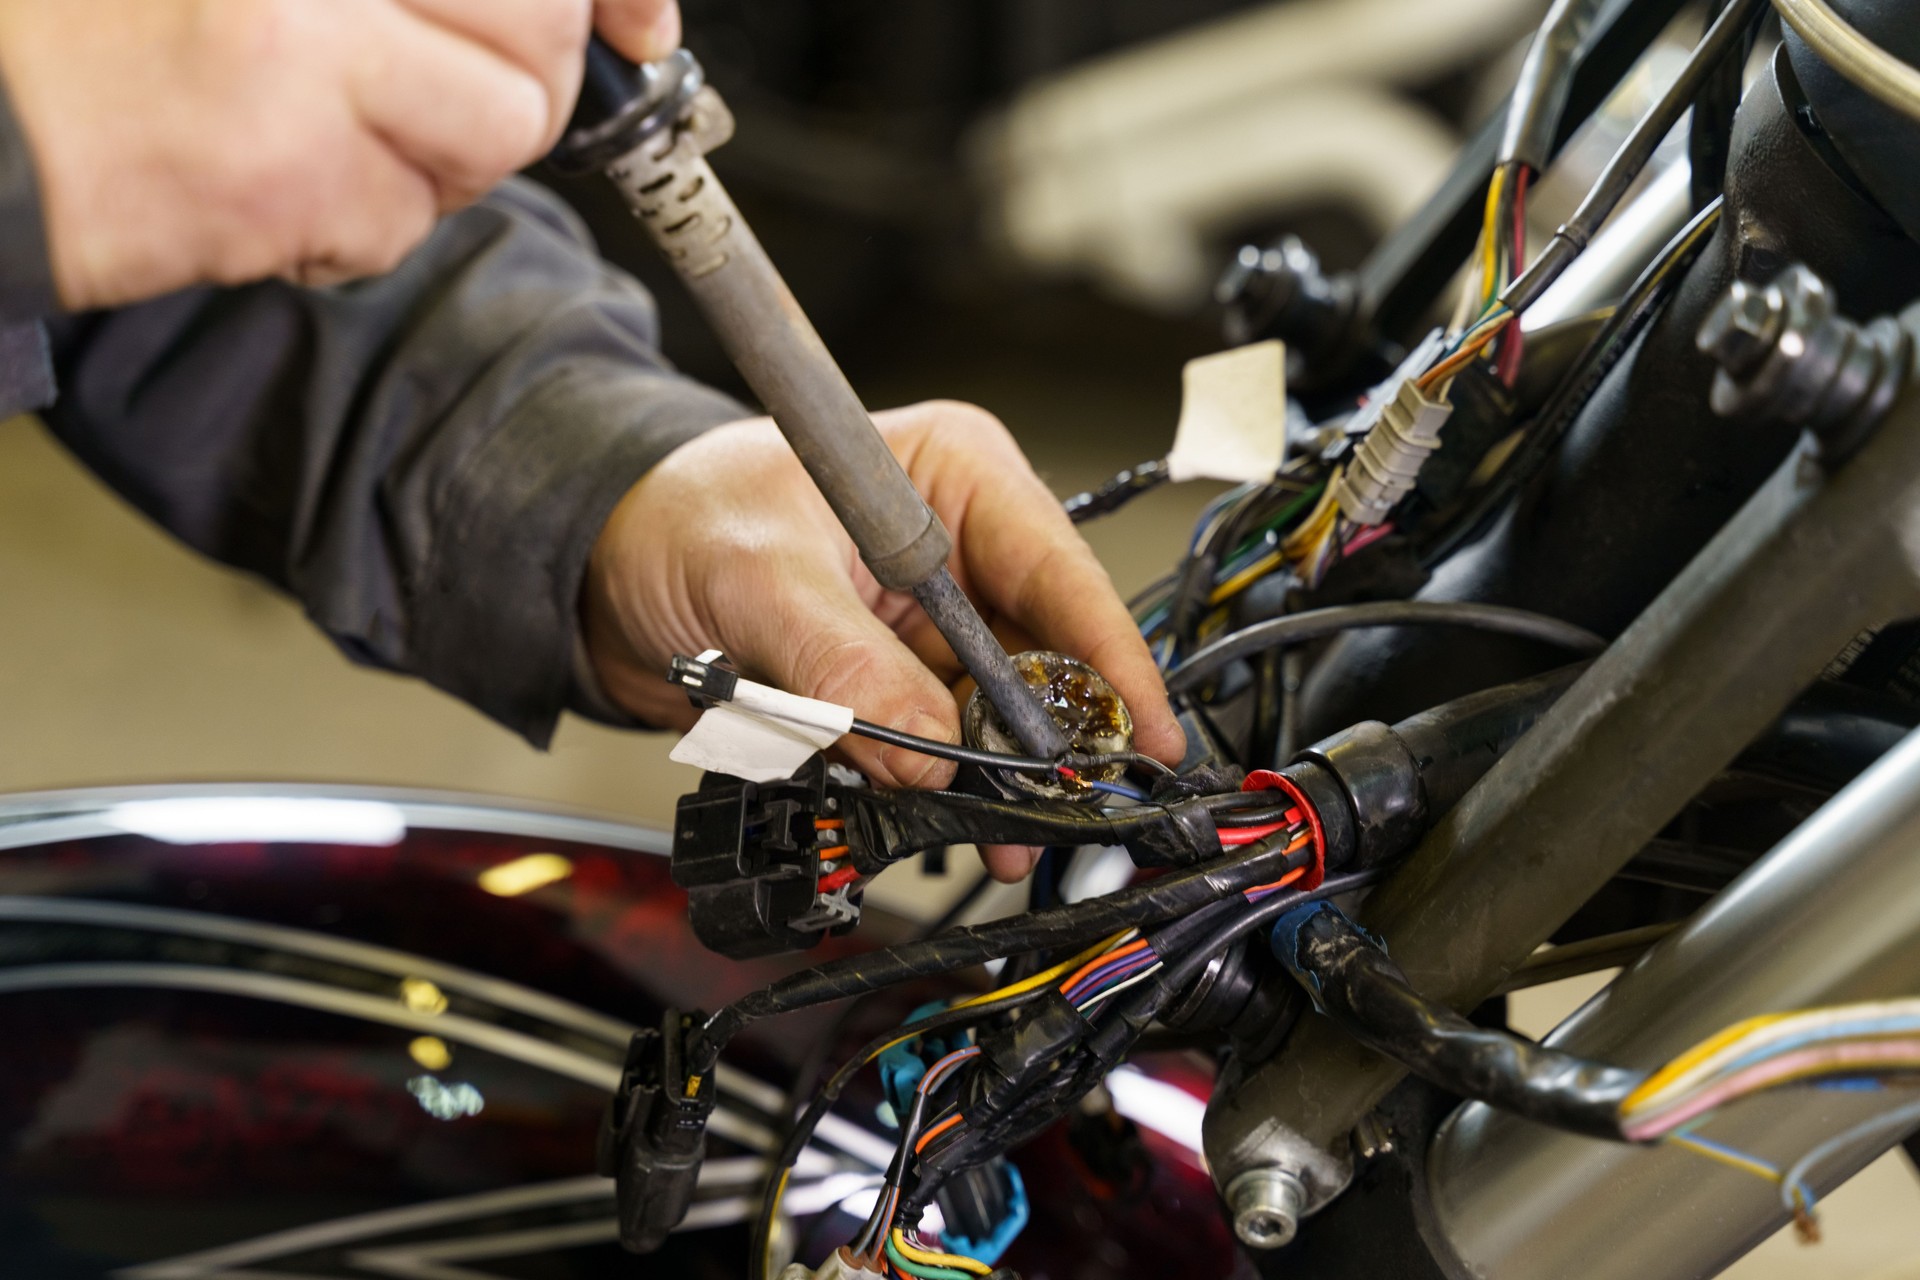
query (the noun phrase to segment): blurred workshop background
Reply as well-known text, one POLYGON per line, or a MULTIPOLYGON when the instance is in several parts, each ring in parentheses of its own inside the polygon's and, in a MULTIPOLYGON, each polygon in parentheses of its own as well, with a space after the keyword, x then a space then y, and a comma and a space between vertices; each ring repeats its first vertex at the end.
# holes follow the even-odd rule
MULTIPOLYGON (((1352 265, 1435 187, 1461 137, 1495 111, 1544 6, 1540 0, 820 0, 683 0, 690 42, 738 114, 738 134, 714 161, 871 407, 937 396, 974 400, 1004 417, 1057 492, 1066 496, 1166 450, 1177 413, 1182 363, 1222 345, 1213 285, 1238 245, 1297 234, 1332 272, 1352 265)), ((574 806, 659 824, 697 775, 666 760, 670 740, 569 721, 545 754, 452 700, 409 680, 353 667, 278 594, 177 547, 72 462, 32 420, 0 424, 0 593, 7 619, 0 651, 0 788, 11 791, 186 780, 316 780, 449 789, 574 806)), ((1778 1237, 1727 1274, 1746 1280, 1789 1276, 1920 1277, 1920 1186, 1896 1153, 1822 1205, 1827 1242, 1811 1248, 1778 1237)), ((1138 590, 1170 564, 1211 486, 1159 489, 1086 531, 1123 592, 1138 590)), ((599 183, 563 184, 612 257, 650 280, 661 299, 670 355, 691 373, 740 392, 711 341, 599 183)), ((1548 231, 1580 189, 1661 78, 1656 56, 1535 195, 1534 218, 1548 231)), ((953 888, 906 870, 885 882, 890 906, 931 913, 953 888)), ((1542 1033, 1593 987, 1527 992, 1519 1024, 1542 1033)), ((1676 60, 1698 27, 1674 31, 1676 60)))

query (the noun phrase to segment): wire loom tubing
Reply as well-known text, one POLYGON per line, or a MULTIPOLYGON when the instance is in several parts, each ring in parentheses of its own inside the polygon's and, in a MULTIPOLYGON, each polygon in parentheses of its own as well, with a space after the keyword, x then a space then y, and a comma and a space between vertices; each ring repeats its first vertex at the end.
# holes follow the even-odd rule
POLYGON ((1644 1073, 1589 1061, 1527 1042, 1507 1033, 1477 1026, 1450 1008, 1418 994, 1378 944, 1331 904, 1319 903, 1290 912, 1276 923, 1272 944, 1279 959, 1303 985, 1319 1009, 1357 1039, 1445 1090, 1540 1122, 1595 1137, 1624 1141, 1620 1117, 1623 1103, 1646 1078, 1644 1073))

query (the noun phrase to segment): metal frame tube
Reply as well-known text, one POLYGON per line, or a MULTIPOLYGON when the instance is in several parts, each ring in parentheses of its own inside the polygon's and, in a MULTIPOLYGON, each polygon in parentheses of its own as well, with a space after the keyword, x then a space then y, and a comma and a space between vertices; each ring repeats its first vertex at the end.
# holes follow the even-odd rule
MULTIPOLYGON (((1582 1056, 1650 1071, 1724 1026, 1764 1012, 1910 993, 1920 987, 1920 733, 1910 735, 1674 934, 1663 940, 1551 1035, 1546 1044, 1582 1056)), ((1789 1219, 1777 1188, 1674 1148, 1642 1148, 1572 1136, 1473 1104, 1456 1111, 1435 1138, 1427 1164, 1435 1226, 1465 1273, 1488 1280, 1655 1280, 1715 1275, 1789 1219)), ((1798 1090, 1738 1103, 1713 1119, 1704 1134, 1787 1167, 1822 1140, 1912 1100, 1906 1091, 1871 1093, 1798 1090)), ((1891 1132, 1821 1168, 1816 1193, 1838 1185, 1899 1137, 1891 1132)))
MULTIPOLYGON (((1384 938, 1417 990, 1465 1010, 1485 999, 1789 703, 1861 627, 1920 611, 1911 557, 1920 545, 1920 394, 1909 388, 1862 451, 1830 475, 1804 441, 1747 504, 1530 732, 1425 839, 1408 864, 1366 904, 1362 921, 1384 938)), ((1270 1166, 1300 1144, 1344 1152, 1350 1131, 1403 1075, 1402 1068, 1357 1044, 1324 1019, 1305 1019, 1281 1053, 1214 1098, 1205 1122, 1206 1152, 1221 1186, 1250 1169, 1270 1166)))

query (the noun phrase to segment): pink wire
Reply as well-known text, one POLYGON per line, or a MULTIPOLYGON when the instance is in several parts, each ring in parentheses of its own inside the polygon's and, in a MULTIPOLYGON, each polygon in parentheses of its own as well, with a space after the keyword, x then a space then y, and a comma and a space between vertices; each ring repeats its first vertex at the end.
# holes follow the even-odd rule
POLYGON ((1810 1067, 1845 1066, 1867 1067, 1911 1062, 1920 1052, 1920 1044, 1910 1040, 1849 1041, 1802 1050, 1744 1069, 1682 1103, 1638 1124, 1623 1125, 1623 1134, 1629 1141, 1645 1141, 1673 1131, 1688 1121, 1744 1095, 1758 1092, 1783 1079, 1810 1067))

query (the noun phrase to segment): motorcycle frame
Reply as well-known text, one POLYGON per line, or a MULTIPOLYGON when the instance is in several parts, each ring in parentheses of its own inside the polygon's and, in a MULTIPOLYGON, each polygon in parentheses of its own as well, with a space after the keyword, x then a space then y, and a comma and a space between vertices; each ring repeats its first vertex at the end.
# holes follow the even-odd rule
MULTIPOLYGON (((1395 957, 1418 988, 1465 1010, 1479 1004, 1753 739, 1862 630, 1920 610, 1914 555, 1920 545, 1920 394, 1908 387, 1860 454, 1834 469, 1822 463, 1818 443, 1805 439, 1740 511, 1551 710, 1523 743, 1496 765, 1362 909, 1362 922, 1389 941, 1395 957)), ((1255 1170, 1288 1170, 1304 1148, 1344 1160, 1351 1133, 1405 1072, 1357 1044, 1324 1019, 1307 1019, 1278 1054, 1217 1094, 1206 1121, 1207 1154, 1220 1186, 1255 1170)), ((1753 1225, 1735 1216, 1682 1217, 1665 1232, 1635 1223, 1647 1246, 1638 1275, 1694 1276, 1671 1238, 1682 1231, 1730 1258, 1752 1242, 1753 1225)), ((1488 1237, 1517 1232, 1548 1208, 1539 1197, 1517 1194, 1495 1204, 1475 1199, 1475 1230, 1488 1237)), ((1788 997, 1761 973, 1716 970, 1710 979, 1740 1007, 1759 1013, 1788 997)), ((1765 923, 1730 895, 1717 928, 1739 938, 1765 923)), ((1920 900, 1875 902, 1873 917, 1920 929, 1920 900)), ((1629 1062, 1654 1049, 1628 1034, 1613 1047, 1629 1062)), ((1723 1024, 1708 1007, 1685 1033, 1704 1037, 1723 1024)), ((1591 1149, 1578 1143, 1534 1160, 1579 1162, 1591 1149)), ((1517 1265, 1464 1274, 1524 1277, 1551 1273, 1517 1265)), ((1435 1196, 1448 1199, 1451 1160, 1436 1170, 1435 1196)), ((1837 973, 1835 982, 1861 994, 1860 974, 1837 973)), ((1807 927, 1835 928, 1824 914, 1807 927)))

